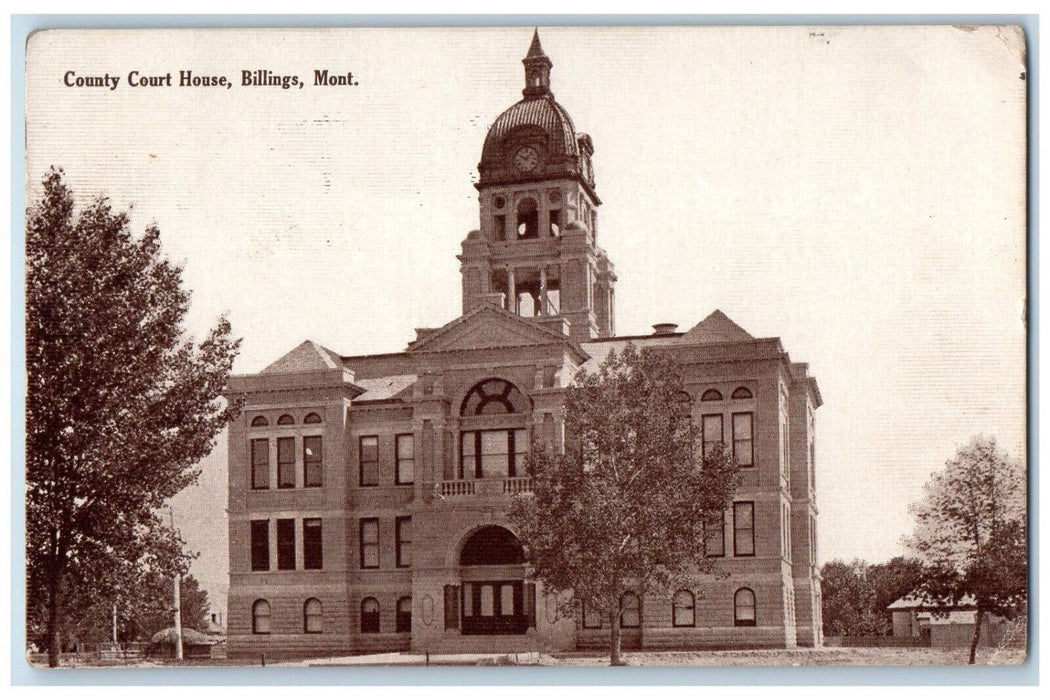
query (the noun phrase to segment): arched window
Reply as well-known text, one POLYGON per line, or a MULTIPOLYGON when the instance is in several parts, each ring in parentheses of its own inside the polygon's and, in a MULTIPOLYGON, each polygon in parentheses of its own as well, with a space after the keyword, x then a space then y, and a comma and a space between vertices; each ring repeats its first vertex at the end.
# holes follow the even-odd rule
POLYGON ((321 417, 316 412, 311 412, 305 416, 303 423, 306 424, 318 424, 322 423, 321 417))
POLYGON ((374 598, 370 597, 364 599, 361 604, 361 608, 360 629, 362 633, 380 633, 380 627, 379 602, 374 598))
POLYGON ((752 392, 746 387, 741 386, 735 389, 730 397, 735 400, 745 399, 749 399, 753 398, 752 392))
POLYGON ((721 393, 716 389, 708 389, 703 393, 701 397, 701 401, 722 401, 723 397, 721 393))
MULTIPOLYGON (((482 429, 464 430, 460 435, 459 478, 498 478, 525 476, 525 459, 528 449, 528 432, 523 418, 532 409, 525 396, 511 383, 501 379, 488 379, 479 383, 468 392, 461 405, 461 415, 465 417, 516 414, 523 416, 518 428, 504 423, 497 429, 482 429)), ((471 427, 481 427, 475 422, 471 427)))
POLYGON ((748 588, 742 588, 737 590, 734 596, 734 614, 735 626, 756 626, 756 605, 754 592, 748 588))
POLYGON ((412 622, 412 604, 411 597, 402 597, 397 601, 396 628, 396 632, 411 632, 412 622))
POLYGON ((628 591, 621 596, 620 603, 620 626, 624 629, 634 629, 640 627, 640 618, 639 601, 638 597, 634 592, 628 591))
POLYGON ((682 589, 676 592, 673 599, 673 627, 691 627, 695 626, 695 597, 691 591, 682 589))
POLYGON ((519 203, 517 209, 517 222, 516 227, 518 240, 531 239, 538 238, 539 233, 537 204, 535 200, 531 198, 526 198, 519 203))
POLYGON ((467 395, 461 404, 461 416, 473 416, 524 413, 528 407, 525 398, 517 388, 511 383, 501 379, 488 379, 476 385, 467 395))
POLYGON ((268 421, 265 417, 260 415, 255 417, 251 422, 251 427, 264 427, 269 425, 268 421))
POLYGON ((294 425, 295 422, 293 417, 288 414, 284 414, 279 417, 277 421, 277 425, 294 425))
POLYGON ((254 602, 252 606, 252 630, 253 634, 270 634, 271 628, 271 607, 267 600, 259 599, 254 602))
POLYGON ((317 599, 311 598, 304 603, 304 633, 323 633, 323 611, 321 602, 317 599))

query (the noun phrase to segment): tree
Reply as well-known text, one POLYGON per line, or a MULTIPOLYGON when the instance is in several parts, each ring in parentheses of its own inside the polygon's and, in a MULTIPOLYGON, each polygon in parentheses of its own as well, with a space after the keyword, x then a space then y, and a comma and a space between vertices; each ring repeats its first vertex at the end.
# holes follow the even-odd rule
POLYGON ((914 592, 921 580, 922 564, 918 559, 902 556, 896 556, 886 563, 871 565, 867 573, 867 579, 873 590, 873 609, 881 619, 880 627, 885 635, 892 633, 892 612, 887 609, 895 601, 914 592))
POLYGON ((824 564, 821 570, 821 589, 823 629, 826 636, 874 636, 882 634, 879 623, 880 618, 875 609, 875 595, 867 576, 869 565, 859 559, 847 564, 839 559, 824 564))
POLYGON ((995 614, 1010 619, 1025 615, 1027 598, 1026 487, 1024 470, 1019 461, 1010 459, 992 438, 976 437, 947 462, 944 470, 933 475, 924 487, 925 498, 911 507, 916 521, 914 533, 908 544, 924 562, 920 591, 928 603, 957 605, 965 598, 971 598, 976 608, 974 635, 971 643, 969 663, 974 664, 981 627, 987 614, 995 614))
POLYGON ((896 557, 884 564, 870 564, 858 558, 849 563, 839 560, 835 560, 825 563, 821 570, 821 592, 823 627, 826 636, 884 636, 892 631, 891 613, 887 609, 892 602, 914 591, 920 580, 921 563, 916 560, 904 557, 896 557))
POLYGON ((52 168, 45 177, 42 201, 27 210, 26 249, 26 476, 27 574, 29 610, 42 610, 49 666, 57 665, 63 621, 84 601, 112 601, 153 573, 185 570, 187 559, 177 534, 166 527, 158 511, 167 499, 198 479, 197 462, 211 451, 215 437, 236 411, 218 399, 241 341, 231 339, 229 322, 223 317, 199 344, 187 337, 182 325, 190 297, 181 287, 181 269, 162 256, 159 230, 151 226, 139 238, 132 235, 126 213, 115 213, 106 198, 98 198, 78 212, 61 170, 52 168))
POLYGON ((705 555, 704 524, 722 516, 737 485, 737 467, 721 448, 704 458, 693 429, 678 368, 670 358, 646 347, 640 353, 629 343, 621 353, 611 352, 594 374, 581 370, 565 393, 564 410, 568 438, 565 452, 557 455, 535 448, 528 459, 534 475, 533 493, 516 498, 510 513, 534 571, 552 596, 570 590, 573 609, 603 615, 610 622, 610 662, 620 665, 620 601, 627 591, 635 592, 641 604, 647 592, 670 595, 679 585, 694 580, 698 574, 714 572, 714 562, 705 555))

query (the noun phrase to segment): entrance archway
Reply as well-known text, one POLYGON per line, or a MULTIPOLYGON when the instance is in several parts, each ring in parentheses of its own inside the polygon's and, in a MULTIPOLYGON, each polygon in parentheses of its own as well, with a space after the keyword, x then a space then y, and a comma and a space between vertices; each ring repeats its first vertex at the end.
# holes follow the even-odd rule
POLYGON ((530 626, 534 626, 535 594, 534 584, 524 582, 525 555, 523 547, 515 535, 505 528, 495 525, 479 528, 464 542, 459 555, 459 564, 462 583, 461 590, 462 635, 495 635, 524 634, 530 626))

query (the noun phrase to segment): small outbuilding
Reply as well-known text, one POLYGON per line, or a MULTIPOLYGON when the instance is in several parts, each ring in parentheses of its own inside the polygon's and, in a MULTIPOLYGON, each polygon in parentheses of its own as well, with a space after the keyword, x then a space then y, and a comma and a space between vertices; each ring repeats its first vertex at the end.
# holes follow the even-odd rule
MULTIPOLYGON (((220 645, 224 646, 225 638, 205 635, 193 629, 185 628, 182 631, 184 658, 212 658, 214 649, 220 645)), ((173 626, 155 633, 151 639, 149 653, 150 657, 174 658, 177 634, 173 626)))
MULTIPOLYGON (((928 638, 931 648, 951 648, 968 647, 972 642, 976 617, 976 606, 972 597, 965 597, 955 604, 947 603, 928 603, 921 596, 909 595, 901 598, 888 606, 892 614, 892 633, 894 637, 928 638)), ((979 646, 1001 646, 1017 642, 1023 644, 1025 639, 1024 632, 1018 629, 1018 624, 995 615, 987 614, 983 621, 979 639, 979 646)))

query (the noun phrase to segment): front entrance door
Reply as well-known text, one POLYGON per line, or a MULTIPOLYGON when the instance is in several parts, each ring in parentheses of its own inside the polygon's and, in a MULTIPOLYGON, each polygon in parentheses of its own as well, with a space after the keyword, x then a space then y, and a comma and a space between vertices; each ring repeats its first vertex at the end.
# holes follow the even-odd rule
POLYGON ((464 582, 462 589, 462 634, 467 635, 500 635, 525 634, 528 627, 528 616, 525 609, 524 590, 523 582, 518 580, 464 582))

